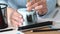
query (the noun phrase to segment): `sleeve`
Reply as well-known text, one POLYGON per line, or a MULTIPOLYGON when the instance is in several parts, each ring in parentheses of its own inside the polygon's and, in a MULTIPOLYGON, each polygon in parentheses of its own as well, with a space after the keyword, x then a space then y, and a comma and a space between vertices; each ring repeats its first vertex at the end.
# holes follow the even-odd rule
MULTIPOLYGON (((56 5, 56 0, 46 0, 47 7, 48 11, 45 15, 49 14, 55 9, 56 5)), ((39 14, 39 16, 40 16, 40 15, 39 14)))
POLYGON ((56 0, 47 0, 47 6, 48 12, 46 13, 49 13, 53 11, 56 7, 56 0))

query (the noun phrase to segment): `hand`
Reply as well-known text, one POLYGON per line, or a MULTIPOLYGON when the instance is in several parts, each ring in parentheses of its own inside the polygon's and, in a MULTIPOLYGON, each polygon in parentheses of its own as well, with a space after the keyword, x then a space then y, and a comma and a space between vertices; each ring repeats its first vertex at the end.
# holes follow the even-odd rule
POLYGON ((10 20, 13 27, 17 27, 22 25, 23 20, 22 15, 17 12, 17 10, 10 8, 7 9, 8 13, 8 16, 10 20))
POLYGON ((37 12, 41 15, 43 15, 47 13, 47 9, 46 0, 33 0, 29 2, 28 1, 26 6, 28 11, 33 10, 31 9, 35 9, 37 11, 39 11, 37 12))

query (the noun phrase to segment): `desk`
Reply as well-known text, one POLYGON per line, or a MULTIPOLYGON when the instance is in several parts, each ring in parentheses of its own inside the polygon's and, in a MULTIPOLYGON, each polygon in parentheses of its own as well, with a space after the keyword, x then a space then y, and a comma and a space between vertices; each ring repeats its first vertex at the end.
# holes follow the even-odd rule
MULTIPOLYGON (((60 34, 60 32, 56 31, 52 31, 46 32, 32 32, 28 31, 23 33, 28 34, 60 34)), ((9 18, 11 17, 9 15, 11 14, 8 14, 8 20, 11 20, 9 18)), ((7 13, 10 13, 12 12, 10 11, 9 9, 7 13)), ((60 14, 60 13, 59 12, 59 14, 60 14)), ((52 15, 53 15, 53 14, 52 13, 52 15)), ((51 15, 50 14, 50 16, 51 16, 51 15)), ((10 24, 10 23, 9 22, 9 24, 10 24)))

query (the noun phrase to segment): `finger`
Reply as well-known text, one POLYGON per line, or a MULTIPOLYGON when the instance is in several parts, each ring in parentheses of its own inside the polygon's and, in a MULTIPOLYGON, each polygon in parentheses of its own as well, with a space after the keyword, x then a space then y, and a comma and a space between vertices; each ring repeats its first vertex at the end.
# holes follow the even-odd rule
POLYGON ((43 14, 42 12, 43 15, 47 13, 47 8, 43 8, 42 10, 43 14), (43 11, 43 9, 44 9, 44 10, 43 11))
POLYGON ((30 0, 32 1, 28 1, 26 5, 26 7, 28 7, 32 6, 35 2, 37 0, 30 0))
POLYGON ((37 2, 42 1, 40 0, 34 0, 37 2))
POLYGON ((16 16, 18 15, 13 15, 12 18, 13 19, 17 20, 19 22, 23 22, 23 17, 20 15, 16 16))
POLYGON ((33 4, 39 2, 43 1, 41 0, 32 0, 32 2, 33 4))
POLYGON ((32 11, 30 10, 32 9, 39 4, 36 3, 36 0, 31 0, 31 2, 28 2, 26 6, 28 11, 32 11))
POLYGON ((30 11, 32 10, 32 5, 31 7, 27 7, 27 10, 30 11))
POLYGON ((37 6, 41 5, 41 1, 39 1, 34 4, 31 6, 34 8, 37 6))
MULTIPOLYGON (((38 10, 43 8, 43 5, 37 6, 36 4, 35 10, 38 10)), ((27 10, 30 11, 34 8, 31 6, 32 7, 28 7, 27 10)))
POLYGON ((26 7, 28 7, 32 5, 31 1, 30 3, 29 1, 26 5, 26 7))
POLYGON ((11 19, 13 24, 17 26, 18 26, 22 25, 23 19, 18 20, 14 19, 11 19), (19 23, 19 21, 20 21, 20 22, 19 23))
MULTIPOLYGON (((43 15, 47 13, 47 9, 46 5, 43 5, 43 9, 42 7, 41 10, 43 15)), ((38 8, 38 10, 39 10, 39 9, 38 8)))
POLYGON ((35 2, 36 4, 36 0, 32 0, 33 5, 35 2))
POLYGON ((19 23, 22 21, 20 20, 24 18, 20 18, 19 16, 12 16, 12 18, 10 19, 12 19, 19 23))
POLYGON ((36 0, 35 4, 32 5, 33 8, 37 7, 35 6, 46 5, 46 2, 41 0, 36 0))
POLYGON ((14 15, 15 16, 22 18, 23 17, 20 13, 16 12, 14 12, 12 16, 14 15))
POLYGON ((16 21, 11 19, 11 22, 13 27, 17 27, 18 26, 18 22, 16 22, 16 21))
POLYGON ((20 15, 12 15, 13 18, 17 17, 19 19, 20 17, 20 19, 24 17, 20 15))
POLYGON ((38 13, 41 15, 45 15, 47 13, 47 9, 43 9, 45 10, 41 9, 37 11, 39 12, 38 13))
POLYGON ((37 6, 36 5, 35 10, 39 10, 43 8, 43 5, 39 5, 41 6, 37 6))
POLYGON ((28 4, 31 6, 27 6, 27 10, 29 11, 33 9, 37 6, 38 6, 43 2, 39 0, 32 0, 31 4, 32 2, 33 4, 32 5, 28 4), (34 4, 34 2, 35 2, 35 3, 34 4))
POLYGON ((36 3, 32 5, 32 8, 36 8, 34 7, 38 6, 38 3, 36 3))
POLYGON ((19 24, 17 25, 19 26, 23 25, 23 19, 21 19, 19 24))
POLYGON ((41 9, 36 11, 38 11, 38 14, 42 15, 42 13, 43 13, 41 9))

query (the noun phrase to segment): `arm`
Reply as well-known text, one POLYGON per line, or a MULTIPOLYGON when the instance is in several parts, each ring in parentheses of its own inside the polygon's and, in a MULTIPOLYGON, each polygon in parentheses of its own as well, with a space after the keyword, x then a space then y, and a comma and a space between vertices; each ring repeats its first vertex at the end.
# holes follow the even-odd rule
POLYGON ((45 1, 41 0, 36 0, 38 1, 32 0, 32 2, 28 2, 26 6, 27 6, 27 10, 31 11, 29 10, 34 9, 38 12, 38 14, 41 16, 48 14, 55 9, 56 4, 56 0, 43 0, 45 1))

